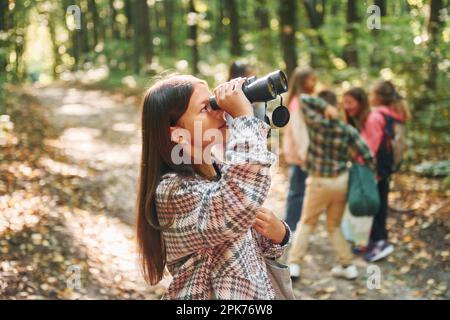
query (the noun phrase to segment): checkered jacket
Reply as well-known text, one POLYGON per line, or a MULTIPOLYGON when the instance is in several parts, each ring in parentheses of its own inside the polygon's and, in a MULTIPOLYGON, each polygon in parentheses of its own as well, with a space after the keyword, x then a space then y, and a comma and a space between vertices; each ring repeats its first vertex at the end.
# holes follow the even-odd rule
POLYGON ((356 129, 338 120, 331 120, 324 117, 323 113, 328 104, 324 100, 302 94, 301 99, 309 136, 310 140, 307 156, 307 170, 310 175, 324 177, 334 177, 348 170, 347 162, 356 159, 357 154, 375 171, 375 162, 368 147, 356 129))
POLYGON ((257 210, 263 204, 270 186, 269 169, 276 156, 267 150, 266 139, 269 127, 262 121, 254 117, 238 117, 233 122, 230 129, 231 134, 226 151, 226 160, 219 165, 221 176, 218 181, 211 181, 196 175, 184 177, 174 173, 165 174, 157 187, 156 196, 157 213, 162 225, 174 218, 174 223, 163 234, 166 248, 168 269, 172 275, 173 279, 163 299, 274 299, 274 292, 267 273, 264 257, 279 258, 289 242, 282 244, 276 244, 259 234, 252 228, 257 210))

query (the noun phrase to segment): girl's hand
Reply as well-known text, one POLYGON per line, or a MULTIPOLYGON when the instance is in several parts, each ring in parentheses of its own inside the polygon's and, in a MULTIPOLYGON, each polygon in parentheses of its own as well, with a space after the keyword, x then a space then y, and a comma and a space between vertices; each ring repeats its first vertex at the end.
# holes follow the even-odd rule
POLYGON ((253 226, 256 231, 276 244, 280 244, 283 240, 286 234, 286 230, 285 226, 281 220, 271 211, 265 208, 261 207, 256 216, 256 220, 253 226))
POLYGON ((338 119, 339 115, 339 113, 336 107, 329 105, 325 108, 324 115, 325 117, 329 119, 338 119))
POLYGON ((225 111, 229 114, 234 118, 241 116, 254 116, 253 108, 250 102, 244 94, 242 90, 242 86, 245 80, 244 78, 237 78, 225 83, 220 85, 214 89, 214 95, 216 96, 216 100, 221 109, 225 111))

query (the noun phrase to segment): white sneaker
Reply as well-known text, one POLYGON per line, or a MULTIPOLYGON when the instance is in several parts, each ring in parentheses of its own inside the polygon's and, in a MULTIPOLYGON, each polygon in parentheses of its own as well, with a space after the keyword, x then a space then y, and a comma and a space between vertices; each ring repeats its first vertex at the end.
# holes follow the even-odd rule
POLYGON ((296 264, 290 264, 289 266, 290 274, 291 278, 296 279, 298 279, 300 277, 301 269, 300 265, 296 264))
POLYGON ((347 279, 350 280, 354 279, 358 277, 358 271, 355 265, 351 265, 346 267, 340 266, 336 266, 332 268, 331 272, 333 276, 338 277, 342 277, 347 279))

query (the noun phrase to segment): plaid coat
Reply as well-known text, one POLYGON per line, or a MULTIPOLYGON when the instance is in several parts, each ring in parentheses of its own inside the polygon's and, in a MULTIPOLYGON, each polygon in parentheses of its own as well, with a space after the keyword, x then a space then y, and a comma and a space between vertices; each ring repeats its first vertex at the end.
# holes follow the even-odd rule
POLYGON ((163 299, 274 299, 274 292, 267 273, 264 257, 279 258, 288 244, 276 244, 259 234, 252 228, 257 210, 263 204, 270 186, 269 169, 276 156, 267 150, 266 141, 269 126, 255 117, 237 117, 230 127, 231 136, 227 146, 226 161, 219 165, 221 176, 218 181, 210 181, 198 175, 183 177, 174 173, 165 174, 157 187, 156 196, 157 213, 161 224, 165 224, 173 218, 175 222, 163 232, 167 256, 167 266, 173 277, 172 281, 163 299))

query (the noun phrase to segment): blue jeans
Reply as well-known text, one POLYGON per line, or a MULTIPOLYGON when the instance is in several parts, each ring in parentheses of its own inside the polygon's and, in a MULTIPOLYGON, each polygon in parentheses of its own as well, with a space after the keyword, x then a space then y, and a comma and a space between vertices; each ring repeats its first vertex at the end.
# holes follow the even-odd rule
POLYGON ((285 220, 288 225, 292 231, 295 231, 298 221, 300 220, 303 201, 305 190, 305 181, 307 177, 307 173, 300 168, 300 167, 296 165, 292 165, 289 169, 289 173, 290 179, 289 184, 289 188, 286 207, 286 216, 285 220))

